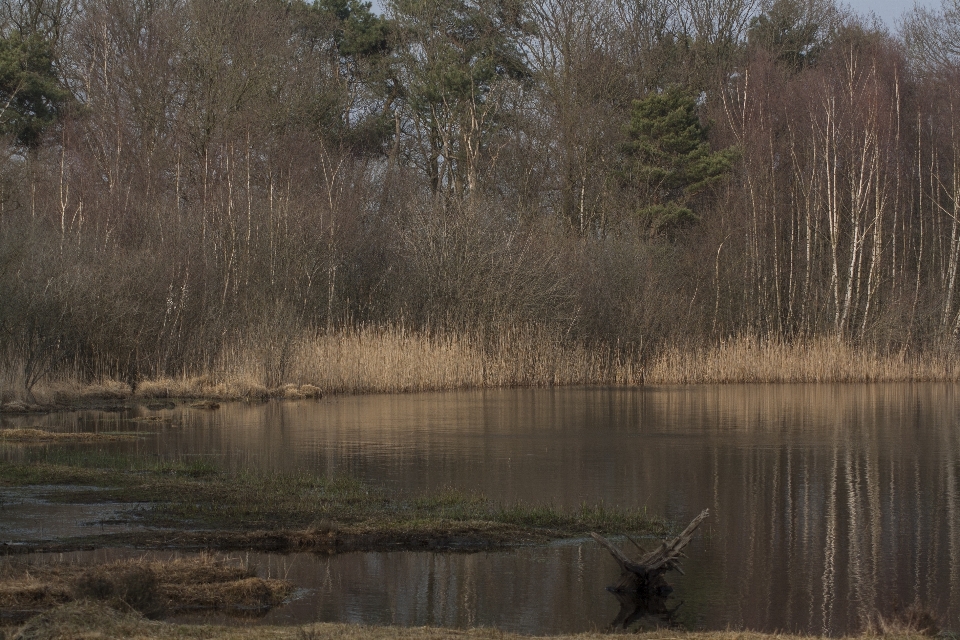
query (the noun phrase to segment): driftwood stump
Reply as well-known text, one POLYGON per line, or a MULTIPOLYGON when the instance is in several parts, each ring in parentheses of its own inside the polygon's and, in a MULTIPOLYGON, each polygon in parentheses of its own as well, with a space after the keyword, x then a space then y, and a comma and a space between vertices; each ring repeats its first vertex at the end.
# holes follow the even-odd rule
POLYGON ((644 554, 636 561, 631 560, 622 550, 595 532, 590 534, 596 541, 609 551, 621 568, 621 577, 617 584, 608 588, 615 593, 630 593, 663 597, 673 591, 663 577, 668 571, 676 570, 682 574, 680 559, 686 557, 681 551, 689 543, 696 529, 709 514, 709 510, 704 510, 690 523, 682 533, 670 542, 663 541, 655 551, 647 552, 631 539, 629 540, 644 554))

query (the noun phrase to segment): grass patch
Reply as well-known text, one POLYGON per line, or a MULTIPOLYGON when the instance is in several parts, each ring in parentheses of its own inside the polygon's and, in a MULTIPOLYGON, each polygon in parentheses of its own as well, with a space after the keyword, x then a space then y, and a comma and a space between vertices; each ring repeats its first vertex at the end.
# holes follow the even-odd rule
POLYGON ((127 441, 135 441, 138 437, 132 434, 118 433, 61 432, 27 428, 0 429, 0 442, 6 442, 26 444, 75 443, 93 443, 127 441))
MULTIPOLYGON (((144 640, 204 639, 215 640, 408 640, 412 639, 433 640, 522 640, 530 636, 490 629, 405 628, 393 626, 369 626, 352 624, 320 623, 302 626, 284 626, 229 627, 209 625, 181 625, 150 621, 135 613, 122 613, 101 604, 71 602, 36 617, 21 628, 15 637, 21 640, 50 640, 62 638, 140 638, 144 640)), ((744 631, 686 632, 674 628, 630 635, 641 640, 808 640, 814 636, 757 633, 744 631)), ((597 631, 571 635, 543 636, 559 640, 603 640, 611 637, 608 632, 597 631)), ((919 639, 926 637, 913 630, 885 637, 919 639)))
POLYGON ((54 450, 29 452, 22 461, 0 465, 0 486, 54 485, 79 485, 92 487, 90 491, 48 492, 49 500, 146 504, 151 508, 130 508, 127 517, 139 524, 178 531, 182 547, 341 550, 363 549, 488 547, 501 544, 583 535, 590 531, 648 534, 665 532, 663 522, 647 514, 646 509, 616 509, 600 504, 564 509, 549 505, 499 504, 482 495, 450 489, 417 496, 390 493, 349 478, 328 478, 306 473, 262 473, 222 471, 203 458, 170 459, 87 451, 54 450))
POLYGON ((663 530, 660 522, 648 516, 645 510, 624 510, 589 507, 567 510, 547 505, 501 505, 479 494, 451 490, 410 498, 378 489, 347 478, 328 479, 307 474, 276 475, 242 473, 216 475, 187 481, 184 477, 174 481, 178 491, 185 490, 192 499, 157 503, 149 516, 154 522, 170 526, 185 522, 194 528, 255 531, 286 530, 304 530, 319 534, 417 533, 447 535, 498 531, 502 534, 512 530, 521 538, 524 532, 556 537, 583 534, 589 531, 624 531, 646 533, 663 530))
POLYGON ((95 487, 109 487, 115 489, 115 493, 149 484, 151 479, 192 478, 216 475, 220 473, 210 461, 202 458, 189 458, 173 459, 99 451, 78 450, 53 448, 39 451, 28 451, 20 461, 8 462, 0 465, 0 486, 61 485, 83 485, 95 487))
POLYGON ((100 602, 121 610, 133 610, 153 618, 184 611, 215 610, 247 615, 263 613, 280 604, 293 590, 292 584, 286 581, 260 578, 247 568, 229 564, 205 555, 196 558, 167 561, 135 559, 94 566, 60 563, 41 565, 10 560, 0 562, 0 610, 8 617, 28 615, 66 603, 78 601, 100 602))

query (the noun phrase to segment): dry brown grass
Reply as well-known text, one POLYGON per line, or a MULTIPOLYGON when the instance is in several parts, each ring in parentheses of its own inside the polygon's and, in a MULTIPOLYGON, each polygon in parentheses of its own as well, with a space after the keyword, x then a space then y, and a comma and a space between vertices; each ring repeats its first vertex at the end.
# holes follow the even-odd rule
POLYGON ((227 564, 208 556, 200 557, 167 561, 137 559, 120 561, 98 566, 60 563, 32 564, 10 560, 0 564, 0 610, 10 615, 47 609, 64 603, 76 601, 101 601, 123 609, 134 609, 151 615, 186 610, 211 609, 227 611, 262 611, 279 605, 292 590, 292 585, 286 581, 257 578, 248 568, 227 564))
POLYGON ((908 606, 892 606, 881 612, 877 612, 867 623, 867 634, 877 636, 893 637, 914 636, 937 636, 940 632, 940 626, 936 616, 932 609, 919 602, 916 602, 908 606))
POLYGON ((113 441, 131 441, 136 440, 136 436, 128 434, 94 433, 80 432, 58 432, 29 428, 0 429, 0 442, 8 442, 26 444, 71 443, 91 443, 113 441))
POLYGON ((869 347, 856 347, 833 338, 821 338, 791 343, 759 339, 747 336, 724 341, 720 345, 704 348, 690 348, 674 347, 665 349, 656 356, 647 368, 646 382, 653 384, 794 383, 944 381, 960 381, 960 360, 946 349, 928 352, 920 356, 903 353, 884 354, 869 347))
POLYGON ((228 373, 219 371, 205 375, 176 378, 167 377, 143 381, 138 387, 137 394, 149 398, 196 398, 225 400, 236 399, 264 399, 270 397, 270 390, 262 384, 254 382, 249 375, 245 374, 228 373))
MULTIPOLYGON (((258 626, 228 627, 205 625, 178 625, 146 620, 134 614, 121 613, 101 605, 87 604, 67 604, 36 617, 23 626, 13 637, 19 640, 50 640, 66 638, 127 638, 147 640, 197 639, 224 640, 369 640, 408 640, 412 639, 435 640, 519 640, 528 636, 490 629, 453 629, 418 627, 410 628, 321 623, 297 627, 258 626)), ((686 632, 670 629, 631 635, 642 640, 798 640, 811 637, 734 631, 718 632, 686 632)), ((602 640, 610 637, 609 633, 601 632, 545 636, 554 640, 602 640)), ((922 638, 914 633, 895 636, 901 638, 922 638)))

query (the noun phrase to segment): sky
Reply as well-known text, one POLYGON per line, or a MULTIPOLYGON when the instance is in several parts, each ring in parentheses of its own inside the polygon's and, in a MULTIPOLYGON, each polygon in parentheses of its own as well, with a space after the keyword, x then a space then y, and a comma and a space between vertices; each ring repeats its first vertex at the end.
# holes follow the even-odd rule
MULTIPOLYGON (((886 24, 891 31, 895 31, 897 21, 905 11, 914 6, 914 0, 845 0, 858 13, 867 15, 873 12, 886 24)), ((941 4, 940 0, 916 0, 919 5, 932 9, 939 8, 941 4)), ((382 11, 383 0, 370 0, 376 12, 382 11)))
MULTIPOLYGON (((873 12, 884 21, 891 31, 895 31, 897 22, 904 12, 914 6, 914 0, 847 0, 848 4, 858 13, 867 15, 873 12)), ((918 5, 935 10, 941 6, 940 0, 918 0, 918 5)))

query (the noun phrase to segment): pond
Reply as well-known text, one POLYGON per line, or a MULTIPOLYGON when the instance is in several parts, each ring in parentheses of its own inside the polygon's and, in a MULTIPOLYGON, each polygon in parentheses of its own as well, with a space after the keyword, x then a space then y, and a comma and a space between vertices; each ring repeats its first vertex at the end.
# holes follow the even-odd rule
MULTIPOLYGON (((128 414, 90 412, 12 419, 0 422, 72 430, 142 430, 151 437, 99 446, 156 455, 212 457, 227 466, 282 470, 303 469, 330 476, 348 474, 373 484, 413 492, 449 487, 481 492, 493 500, 575 506, 583 502, 647 509, 682 526, 705 507, 712 512, 687 551, 686 576, 671 574, 678 621, 688 628, 805 632, 836 635, 860 631, 868 619, 918 602, 935 612, 946 628, 960 628, 960 386, 946 384, 877 385, 746 385, 685 387, 534 389, 343 397, 314 401, 226 405, 214 412, 178 408, 162 411, 174 424, 132 423, 128 414)), ((257 567, 284 567, 305 591, 301 599, 271 613, 267 621, 300 622, 319 620, 404 624, 483 625, 531 633, 553 633, 605 628, 617 614, 620 605, 603 589, 619 575, 614 561, 591 540, 575 540, 552 545, 478 554, 381 553, 336 556, 257 556, 257 567)))

